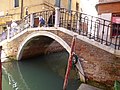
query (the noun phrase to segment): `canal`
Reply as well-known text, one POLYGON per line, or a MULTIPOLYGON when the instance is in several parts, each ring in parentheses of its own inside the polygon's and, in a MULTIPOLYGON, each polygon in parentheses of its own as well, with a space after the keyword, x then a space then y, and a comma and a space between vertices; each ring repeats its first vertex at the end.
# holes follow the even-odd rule
MULTIPOLYGON (((62 90, 65 73, 66 65, 67 67, 68 54, 65 50, 64 52, 55 53, 47 55, 43 55, 38 57, 28 59, 17 61, 11 61, 3 63, 2 64, 2 90, 62 90)), ((80 85, 78 73, 73 69, 70 74, 67 90, 77 90, 77 89, 79 86, 80 85)))

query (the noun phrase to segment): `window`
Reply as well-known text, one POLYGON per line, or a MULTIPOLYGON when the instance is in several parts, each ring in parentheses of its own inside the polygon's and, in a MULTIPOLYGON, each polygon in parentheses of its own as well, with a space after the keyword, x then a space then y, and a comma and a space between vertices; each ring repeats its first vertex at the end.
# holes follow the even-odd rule
POLYGON ((58 7, 60 7, 60 1, 62 0, 56 0, 55 2, 55 6, 58 7))
POLYGON ((120 14, 113 14, 112 19, 112 36, 116 36, 120 35, 120 14))
POLYGON ((19 0, 14 0, 14 7, 19 7, 19 0))
POLYGON ((68 0, 68 9, 70 13, 71 7, 71 0, 68 0))
POLYGON ((76 2, 76 11, 79 11, 79 4, 80 3, 76 2))
POLYGON ((116 36, 120 35, 120 24, 113 23, 112 26, 112 36, 116 36))

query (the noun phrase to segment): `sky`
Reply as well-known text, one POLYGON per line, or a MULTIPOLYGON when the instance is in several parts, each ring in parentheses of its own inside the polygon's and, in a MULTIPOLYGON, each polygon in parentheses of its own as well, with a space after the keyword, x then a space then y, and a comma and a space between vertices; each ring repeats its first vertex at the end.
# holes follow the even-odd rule
POLYGON ((97 12, 95 6, 98 2, 98 0, 80 0, 82 8, 82 12, 90 15, 97 16, 97 12))

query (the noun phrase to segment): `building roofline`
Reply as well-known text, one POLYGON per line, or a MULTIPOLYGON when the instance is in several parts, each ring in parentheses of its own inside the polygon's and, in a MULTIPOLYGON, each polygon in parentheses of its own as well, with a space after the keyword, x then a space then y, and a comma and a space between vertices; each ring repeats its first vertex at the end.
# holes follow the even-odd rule
POLYGON ((95 5, 107 4, 118 3, 120 3, 120 1, 112 1, 108 2, 100 2, 97 4, 95 5))
POLYGON ((116 3, 120 3, 120 1, 113 1, 109 2, 98 2, 95 7, 96 7, 96 10, 98 10, 98 6, 100 5, 111 4, 116 3))

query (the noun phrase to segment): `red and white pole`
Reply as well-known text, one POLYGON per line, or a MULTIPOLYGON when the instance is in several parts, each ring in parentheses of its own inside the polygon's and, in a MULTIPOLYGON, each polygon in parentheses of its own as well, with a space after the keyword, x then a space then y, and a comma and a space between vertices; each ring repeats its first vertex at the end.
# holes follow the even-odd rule
POLYGON ((67 70, 65 76, 63 88, 63 90, 67 90, 66 89, 68 83, 68 79, 70 72, 71 68, 72 70, 72 65, 73 53, 75 50, 75 46, 76 36, 74 36, 72 40, 71 46, 71 50, 68 60, 67 70))

